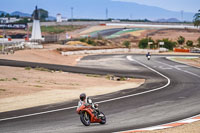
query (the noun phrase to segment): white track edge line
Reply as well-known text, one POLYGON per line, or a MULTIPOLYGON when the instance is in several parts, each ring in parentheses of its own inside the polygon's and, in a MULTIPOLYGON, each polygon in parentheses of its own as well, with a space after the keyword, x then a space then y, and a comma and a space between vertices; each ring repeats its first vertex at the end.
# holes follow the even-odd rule
MULTIPOLYGON (((136 96, 152 92, 160 90, 166 87, 170 84, 170 79, 166 76, 155 70, 149 67, 142 63, 131 58, 131 56, 127 56, 127 59, 131 61, 134 61, 143 66, 151 70, 152 71, 156 72, 158 74, 167 79, 168 83, 167 81, 167 84, 161 87, 147 91, 146 91, 139 93, 128 95, 116 98, 105 100, 97 102, 95 103, 103 103, 116 100, 122 99, 124 98, 136 96)), ((28 117, 33 116, 44 114, 55 112, 66 110, 72 109, 77 107, 78 106, 74 106, 70 107, 58 109, 53 110, 49 111, 40 112, 31 114, 24 115, 13 117, 8 118, 0 119, 0 122, 3 121, 15 119, 28 117)))

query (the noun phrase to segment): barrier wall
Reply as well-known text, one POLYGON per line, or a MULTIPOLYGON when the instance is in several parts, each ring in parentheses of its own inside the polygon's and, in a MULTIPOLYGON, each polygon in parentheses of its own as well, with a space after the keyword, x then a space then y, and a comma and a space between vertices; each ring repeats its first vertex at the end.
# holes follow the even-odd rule
POLYGON ((136 53, 141 53, 145 54, 149 52, 152 53, 159 53, 159 50, 155 50, 141 49, 131 49, 123 48, 119 48, 117 49, 109 49, 93 50, 87 50, 75 51, 61 52, 62 55, 67 55, 65 56, 69 55, 73 55, 86 54, 94 54, 109 53, 113 53, 120 52, 125 53, 129 52, 136 53))

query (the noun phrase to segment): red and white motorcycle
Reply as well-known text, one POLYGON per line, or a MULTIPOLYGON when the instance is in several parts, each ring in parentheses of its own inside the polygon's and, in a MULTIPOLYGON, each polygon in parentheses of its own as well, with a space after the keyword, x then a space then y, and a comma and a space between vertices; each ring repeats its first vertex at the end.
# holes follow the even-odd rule
POLYGON ((91 122, 92 123, 96 123, 105 124, 106 122, 106 116, 102 113, 104 112, 100 112, 97 108, 98 108, 98 105, 97 104, 93 104, 91 99, 88 98, 88 103, 84 103, 77 109, 77 113, 80 115, 80 119, 82 123, 86 126, 89 126, 91 122))

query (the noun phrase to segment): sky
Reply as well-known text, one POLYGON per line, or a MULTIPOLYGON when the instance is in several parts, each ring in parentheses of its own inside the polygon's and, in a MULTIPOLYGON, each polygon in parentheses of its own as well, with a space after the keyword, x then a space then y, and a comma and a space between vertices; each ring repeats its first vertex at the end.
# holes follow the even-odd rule
POLYGON ((186 12, 197 12, 200 8, 200 0, 111 0, 114 1, 131 2, 135 2, 135 3, 147 5, 151 6, 155 6, 169 10, 176 11, 180 11, 182 10, 186 12))
MULTIPOLYGON (((84 3, 85 8, 93 8, 90 6, 90 2, 87 1, 97 2, 97 5, 99 1, 100 2, 102 3, 106 1, 116 1, 124 2, 125 3, 130 2, 134 2, 140 4, 146 5, 159 7, 162 8, 169 10, 176 11, 180 12, 182 10, 185 12, 190 12, 195 13, 200 9, 199 4, 200 6, 200 0, 0 0, 0 11, 5 11, 9 13, 16 11, 18 11, 26 13, 32 13, 35 7, 35 5, 38 5, 39 7, 49 11, 49 15, 52 16, 56 16, 57 13, 65 14, 64 17, 67 16, 71 16, 70 11, 71 13, 71 9, 72 5, 74 8, 74 12, 77 14, 81 14, 77 8, 78 7, 80 7, 79 2, 82 1, 82 5, 84 3)), ((103 9, 101 10, 106 10, 104 9, 103 9)))

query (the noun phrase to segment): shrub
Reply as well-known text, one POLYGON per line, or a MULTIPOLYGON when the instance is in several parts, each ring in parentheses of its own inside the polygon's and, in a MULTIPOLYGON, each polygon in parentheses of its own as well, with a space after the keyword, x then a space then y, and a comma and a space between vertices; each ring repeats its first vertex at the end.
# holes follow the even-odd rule
POLYGON ((86 38, 82 38, 81 37, 80 42, 86 42, 86 38))
POLYGON ((193 41, 189 40, 186 42, 186 45, 191 47, 192 45, 193 47, 193 41))
POLYGON ((130 42, 128 41, 124 41, 123 44, 126 48, 130 48, 130 42))
POLYGON ((25 70, 31 70, 31 67, 25 67, 25 70))
POLYGON ((139 48, 144 48, 142 49, 147 48, 148 44, 148 40, 149 39, 145 38, 139 41, 139 48))
POLYGON ((185 38, 183 36, 179 36, 178 40, 176 41, 181 45, 185 42, 185 38))
POLYGON ((81 37, 80 42, 84 42, 89 44, 90 45, 96 46, 97 45, 95 41, 90 38, 82 38, 81 37))
POLYGON ((16 78, 12 78, 12 80, 19 80, 16 78))
POLYGON ((153 42, 154 44, 154 41, 150 38, 143 38, 145 39, 141 39, 139 42, 139 48, 142 48, 143 49, 148 47, 148 42, 153 42))
POLYGON ((87 43, 91 45, 96 46, 96 44, 94 40, 90 39, 88 39, 87 43))

